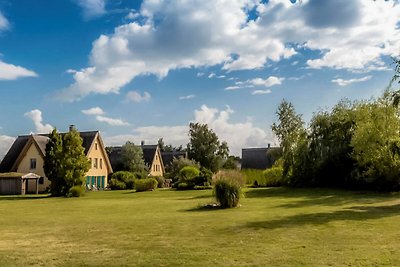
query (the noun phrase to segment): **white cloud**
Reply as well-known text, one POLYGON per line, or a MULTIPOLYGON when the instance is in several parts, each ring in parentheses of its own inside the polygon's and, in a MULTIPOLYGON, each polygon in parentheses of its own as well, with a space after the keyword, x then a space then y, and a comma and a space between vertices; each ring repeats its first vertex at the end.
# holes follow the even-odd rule
POLYGON ((83 110, 82 109, 82 113, 86 114, 87 115, 103 115, 106 113, 99 107, 94 107, 89 109, 83 110))
POLYGON ((136 103, 145 102, 149 102, 151 98, 151 96, 148 92, 144 92, 142 96, 138 91, 131 91, 127 93, 126 98, 129 101, 138 102, 136 103))
MULTIPOLYGON (((220 110, 202 105, 199 109, 194 111, 194 122, 205 123, 218 135, 220 141, 227 141, 230 149, 230 154, 241 156, 241 149, 247 147, 264 147, 275 140, 270 132, 267 134, 263 129, 256 127, 249 121, 242 123, 238 123, 230 122, 230 117, 234 112, 228 105, 225 110, 220 110)), ((143 140, 147 143, 156 143, 159 138, 163 137, 165 142, 170 143, 175 146, 181 145, 185 146, 189 141, 188 134, 188 121, 187 125, 169 126, 153 126, 139 127, 134 130, 133 134, 112 136, 103 136, 107 145, 120 145, 129 140, 138 143, 143 140)))
POLYGON ((343 87, 349 85, 353 83, 356 83, 366 81, 371 79, 373 77, 371 76, 364 76, 366 77, 359 78, 355 78, 346 80, 341 78, 331 80, 332 84, 333 83, 339 84, 338 85, 343 87))
POLYGON ((133 22, 116 27, 112 34, 102 35, 94 41, 90 57, 90 66, 73 74, 74 83, 59 92, 59 98, 68 101, 78 100, 90 94, 101 94, 118 93, 121 88, 140 75, 154 74, 159 78, 165 77, 169 71, 176 69, 206 67, 219 65, 228 72, 238 70, 263 68, 270 61, 279 61, 284 58, 288 58, 305 48, 322 53, 319 57, 308 59, 307 64, 310 68, 330 68, 354 70, 372 70, 383 69, 381 56, 398 54, 400 45, 400 30, 397 26, 400 18, 400 5, 393 5, 393 1, 365 1, 325 0, 319 12, 320 0, 297 1, 294 5, 288 0, 270 0, 265 3, 257 0, 242 0, 238 1, 224 0, 204 1, 200 0, 186 1, 157 0, 144 0, 139 12, 144 21, 133 22), (249 10, 256 9, 259 16, 256 20, 249 20, 249 10))
POLYGON ((179 100, 187 100, 192 99, 196 97, 196 95, 192 94, 191 95, 181 96, 180 95, 179 100))
POLYGON ((238 85, 234 86, 231 86, 225 87, 225 90, 228 91, 237 90, 243 88, 242 86, 236 86, 238 85))
POLYGON ((130 124, 121 119, 111 118, 103 115, 107 114, 103 111, 103 109, 99 107, 94 107, 89 109, 84 110, 80 111, 84 114, 91 116, 95 116, 95 118, 97 121, 106 123, 112 126, 127 126, 130 124))
POLYGON ((369 80, 373 77, 371 76, 364 76, 366 77, 350 79, 346 80, 340 78, 332 80, 331 82, 336 83, 340 86, 346 86, 350 84, 355 83, 364 82, 369 80))
POLYGON ((266 79, 258 78, 257 78, 247 81, 247 82, 256 86, 261 86, 270 87, 276 85, 280 85, 284 79, 285 78, 274 77, 276 76, 271 76, 266 79))
POLYGON ((0 60, 0 80, 15 80, 19 78, 26 77, 37 77, 37 75, 35 72, 22 67, 11 64, 6 63, 0 60))
POLYGON ((79 6, 83 9, 83 14, 86 19, 90 19, 96 17, 102 16, 106 13, 105 4, 106 0, 75 0, 79 6))
POLYGON ((133 20, 139 17, 140 16, 139 13, 132 11, 130 11, 125 17, 125 19, 133 20))
POLYGON ((208 78, 212 78, 216 77, 216 74, 212 72, 212 74, 211 72, 208 76, 208 78))
POLYGON ((254 90, 252 93, 252 95, 257 95, 270 94, 272 91, 268 89, 266 90, 254 90))
POLYGON ((117 119, 104 116, 100 115, 98 115, 95 117, 97 121, 102 122, 104 122, 112 126, 128 126, 129 124, 121 119, 117 119))
POLYGON ((44 124, 43 122, 42 113, 40 110, 36 109, 30 111, 25 113, 24 116, 30 118, 34 123, 36 130, 35 128, 36 133, 48 133, 52 131, 54 127, 49 124, 44 124))
POLYGON ((4 135, 0 135, 0 161, 1 161, 8 151, 15 140, 15 138, 13 137, 8 136, 4 135))
POLYGON ((9 23, 9 22, 5 16, 3 15, 1 11, 0 12, 0 31, 3 31, 9 29, 10 24, 9 23))

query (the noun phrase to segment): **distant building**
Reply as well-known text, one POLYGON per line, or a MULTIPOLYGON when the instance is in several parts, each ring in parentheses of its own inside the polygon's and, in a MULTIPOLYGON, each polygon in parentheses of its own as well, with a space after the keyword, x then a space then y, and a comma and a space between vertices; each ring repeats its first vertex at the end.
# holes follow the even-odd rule
MULTIPOLYGON (((154 176, 165 176, 165 171, 164 164, 162 159, 161 152, 158 145, 146 145, 142 142, 141 146, 143 153, 143 158, 145 163, 149 168, 149 175, 154 176)), ((122 146, 115 146, 113 147, 108 147, 107 150, 110 161, 112 166, 115 171, 123 170, 122 159, 122 146)))
POLYGON ((162 159, 165 166, 167 166, 171 164, 174 158, 178 158, 182 157, 184 158, 188 158, 187 152, 185 151, 174 151, 176 150, 168 152, 167 151, 161 152, 162 159))
POLYGON ((281 153, 281 147, 271 147, 269 144, 268 147, 260 148, 242 148, 242 156, 241 169, 263 169, 270 168, 278 158, 281 153))
MULTIPOLYGON (((32 180, 26 179, 26 186, 24 187, 27 193, 31 193, 36 191, 43 192, 48 188, 51 183, 46 176, 43 168, 44 164, 45 152, 46 145, 49 139, 48 134, 33 134, 31 135, 23 135, 18 137, 13 144, 0 164, 0 173, 9 173, 14 172, 24 174, 33 173, 41 177, 38 181, 38 188, 36 188, 36 184, 33 184, 32 180)), ((86 174, 86 185, 98 188, 103 188, 107 187, 107 178, 109 173, 112 173, 112 168, 110 163, 101 137, 99 131, 92 131, 88 132, 80 132, 80 136, 83 141, 84 153, 91 162, 91 166, 89 170, 86 174)), ((61 133, 61 135, 65 135, 65 133, 61 133)), ((71 125, 70 130, 73 129, 71 125)))

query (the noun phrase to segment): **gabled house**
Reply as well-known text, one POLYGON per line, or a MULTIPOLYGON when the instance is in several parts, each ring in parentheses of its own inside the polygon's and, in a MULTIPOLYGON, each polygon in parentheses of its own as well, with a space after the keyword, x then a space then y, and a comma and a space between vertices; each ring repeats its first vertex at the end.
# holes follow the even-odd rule
POLYGON ((280 155, 281 153, 281 147, 271 147, 268 143, 268 147, 258 148, 242 148, 242 154, 241 169, 266 169, 272 167, 272 166, 280 155))
MULTIPOLYGON (((145 163, 148 167, 150 176, 164 176, 165 172, 164 164, 162 159, 160 150, 158 145, 146 145, 142 142, 141 146, 143 153, 143 159, 145 163)), ((123 166, 121 161, 121 157, 122 147, 120 146, 116 146, 112 147, 108 147, 107 150, 110 161, 112 166, 115 171, 123 170, 123 166)))
MULTIPOLYGON (((17 138, 0 164, 0 173, 16 172, 19 173, 34 173, 40 176, 38 188, 39 192, 43 192, 49 187, 50 183, 44 172, 44 161, 46 145, 49 139, 48 134, 33 134, 31 135, 24 135, 17 138)), ((107 178, 110 173, 112 173, 112 168, 109 160, 101 137, 99 131, 92 131, 88 132, 80 132, 80 136, 83 141, 84 153, 91 162, 91 166, 86 175, 86 185, 92 187, 100 188, 101 189, 107 187, 107 178)), ((27 179, 26 192, 34 192, 35 185, 31 184, 27 179)), ((63 136, 65 133, 61 133, 63 136)))

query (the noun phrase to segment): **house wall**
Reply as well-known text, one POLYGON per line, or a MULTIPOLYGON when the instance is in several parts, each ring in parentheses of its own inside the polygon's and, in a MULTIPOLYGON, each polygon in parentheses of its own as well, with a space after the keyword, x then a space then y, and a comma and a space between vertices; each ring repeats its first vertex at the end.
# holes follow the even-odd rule
MULTIPOLYGON (((43 177, 43 184, 39 184, 39 192, 43 192, 47 189, 46 188, 50 186, 50 182, 45 175, 43 165, 44 167, 44 160, 41 155, 39 151, 34 143, 31 143, 31 144, 23 158, 18 166, 16 171, 19 173, 34 173, 42 177, 43 177), (36 168, 34 169, 30 169, 30 159, 36 159, 36 168)), ((27 193, 35 193, 36 191, 36 183, 33 181, 29 181, 28 184, 27 193)))
POLYGON ((86 175, 86 183, 92 185, 94 184, 97 188, 102 187, 102 188, 107 186, 107 179, 109 172, 107 165, 107 161, 106 159, 107 155, 104 152, 104 147, 101 147, 101 143, 98 136, 97 136, 91 147, 87 156, 91 161, 91 167, 86 175), (97 166, 95 165, 97 160, 97 166), (100 177, 100 180, 97 178, 100 177))
POLYGON ((161 157, 158 147, 154 157, 150 171, 150 175, 153 176, 164 176, 164 170, 161 161, 161 157))

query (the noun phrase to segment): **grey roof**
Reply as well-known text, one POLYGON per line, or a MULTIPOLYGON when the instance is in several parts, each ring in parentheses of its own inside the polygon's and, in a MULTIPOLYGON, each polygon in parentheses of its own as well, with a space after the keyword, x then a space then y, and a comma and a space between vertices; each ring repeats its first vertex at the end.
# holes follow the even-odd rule
POLYGON ((151 166, 157 150, 158 145, 142 145, 143 155, 144 161, 147 166, 151 166))
MULTIPOLYGON (((45 149, 48 139, 49 134, 38 134, 36 135, 26 135, 20 136, 16 139, 4 158, 0 164, 0 172, 8 172, 12 171, 12 167, 25 146, 29 140, 30 137, 32 136, 42 152, 45 156, 45 149)), ((83 140, 83 144, 82 144, 85 149, 85 156, 88 152, 98 132, 99 131, 89 131, 87 132, 80 132, 80 136, 83 140)), ((61 133, 61 135, 65 135, 67 133, 61 133)))
POLYGON ((161 152, 161 156, 164 164, 166 166, 172 163, 173 159, 175 158, 184 157, 182 158, 187 158, 187 152, 185 151, 173 151, 171 152, 161 152))
POLYGON ((265 147, 263 148, 246 148, 242 149, 242 161, 241 168, 244 169, 264 169, 272 167, 272 166, 276 159, 274 155, 274 154, 267 155, 268 150, 269 151, 276 150, 278 151, 282 149, 278 147, 265 147))
MULTIPOLYGON (((113 147, 108 147, 107 150, 108 155, 112 166, 114 170, 115 171, 120 170, 124 169, 123 168, 121 160, 122 147, 120 146, 115 146, 113 147)), ((144 161, 147 166, 151 166, 157 150, 158 145, 145 145, 141 146, 138 146, 142 148, 144 161)))

